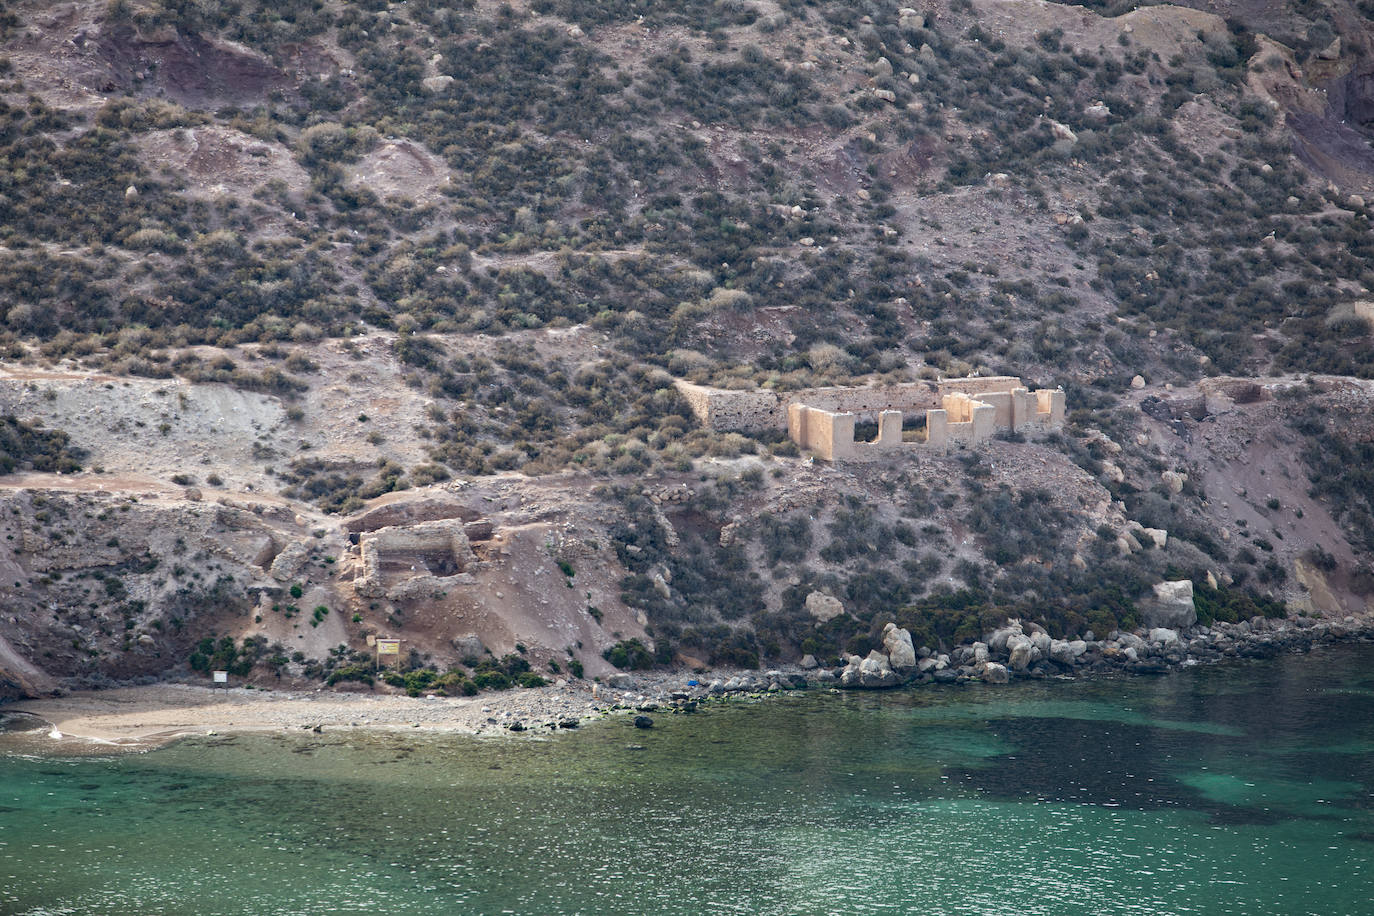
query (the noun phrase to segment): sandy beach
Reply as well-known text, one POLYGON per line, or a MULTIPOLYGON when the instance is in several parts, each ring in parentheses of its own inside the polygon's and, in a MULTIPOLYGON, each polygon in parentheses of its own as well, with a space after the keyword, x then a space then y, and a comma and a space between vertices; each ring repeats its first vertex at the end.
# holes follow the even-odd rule
POLYGON ((186 736, 246 732, 357 729, 388 730, 413 729, 485 735, 508 733, 511 725, 519 721, 526 729, 553 728, 609 713, 613 706, 647 701, 644 694, 583 685, 520 689, 461 698, 314 691, 308 692, 234 688, 225 690, 186 684, 158 684, 93 691, 80 691, 57 697, 22 701, 0 707, 0 715, 19 713, 39 718, 49 727, 33 727, 21 717, 12 719, 11 731, 0 740, 42 745, 34 749, 54 753, 80 753, 84 750, 149 749, 186 736))

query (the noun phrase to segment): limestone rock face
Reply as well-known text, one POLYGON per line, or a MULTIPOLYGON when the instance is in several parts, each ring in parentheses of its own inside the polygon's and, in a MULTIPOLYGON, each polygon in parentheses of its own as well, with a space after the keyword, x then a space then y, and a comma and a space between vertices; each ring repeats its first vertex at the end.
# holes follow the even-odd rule
POLYGON ((800 661, 799 667, 805 670, 812 670, 818 667, 818 662, 814 655, 810 654, 806 654, 800 661))
POLYGON ((1153 599, 1142 607, 1142 617, 1146 628, 1154 628, 1185 629, 1195 624, 1197 620, 1193 591, 1193 583, 1188 579, 1155 584, 1153 599))
POLYGON ((888 623, 882 632, 883 645, 887 653, 890 666, 897 671, 908 671, 916 666, 917 662, 915 652, 909 631, 897 627, 892 623, 888 623))
POLYGON ((808 612, 813 618, 820 622, 826 622, 844 613, 844 608, 840 600, 832 596, 819 592, 810 592, 805 601, 805 605, 808 612))
POLYGON ((310 554, 316 549, 316 545, 308 541, 303 541, 290 544, 276 555, 269 570, 269 574, 277 581, 284 582, 296 578, 304 566, 309 560, 310 554))

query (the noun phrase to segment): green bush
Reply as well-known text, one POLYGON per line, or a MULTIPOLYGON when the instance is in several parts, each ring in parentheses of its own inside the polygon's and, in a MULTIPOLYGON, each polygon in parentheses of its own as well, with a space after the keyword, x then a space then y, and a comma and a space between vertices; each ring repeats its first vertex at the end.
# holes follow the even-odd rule
POLYGON ((374 682, 374 676, 372 666, 365 664, 355 664, 335 668, 331 671, 326 679, 326 683, 330 686, 346 681, 362 682, 371 686, 374 682))
POLYGON ((639 670, 653 668, 654 660, 653 655, 638 638, 627 640, 621 640, 613 646, 608 648, 602 653, 604 658, 617 668, 624 670, 639 670))
POLYGON ((71 445, 68 434, 63 430, 45 429, 38 425, 22 421, 11 415, 0 416, 0 473, 10 473, 17 469, 29 467, 36 471, 66 473, 80 472, 86 454, 84 450, 71 445))

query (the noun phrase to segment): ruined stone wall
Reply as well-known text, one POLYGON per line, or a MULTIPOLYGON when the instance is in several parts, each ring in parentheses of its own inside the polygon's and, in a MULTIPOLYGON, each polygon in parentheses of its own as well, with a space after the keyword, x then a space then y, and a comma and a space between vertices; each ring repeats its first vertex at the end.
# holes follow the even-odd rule
MULTIPOLYGON (((1017 392, 1006 391, 1004 392, 990 392, 979 394, 976 399, 982 403, 992 406, 995 412, 995 424, 997 428, 1015 429, 1014 410, 1013 406, 1017 392)), ((1024 392, 1024 388, 1017 391, 1024 392)))
MULTIPOLYGON (((998 407, 958 392, 943 396, 944 409, 927 412, 928 444, 941 446, 951 444, 970 445, 985 441, 993 435, 998 427, 998 407)), ((1007 409, 1009 414, 1011 404, 1008 400, 1007 409)))
POLYGON ((990 376, 949 379, 941 380, 936 384, 940 395, 959 393, 969 395, 979 395, 992 392, 1007 392, 1024 387, 1020 378, 1007 376, 990 376))
POLYGON ((1028 391, 1017 377, 996 376, 872 386, 804 389, 781 397, 767 390, 732 391, 678 381, 676 385, 702 424, 710 429, 748 431, 785 428, 793 442, 827 460, 904 447, 901 429, 903 412, 927 411, 927 444, 942 448, 952 444, 974 444, 988 439, 999 429, 1060 429, 1064 423, 1064 392, 1049 390, 1028 391), (857 414, 873 414, 879 422, 879 435, 873 442, 854 443, 852 433, 857 414))
POLYGON ((832 461, 852 457, 855 453, 854 432, 855 418, 852 413, 837 413, 794 403, 788 407, 788 426, 790 436, 802 447, 811 451, 824 460, 832 461))
POLYGON ((795 392, 785 396, 786 404, 802 404, 834 412, 879 413, 890 410, 911 411, 926 409, 938 405, 938 393, 933 383, 919 382, 903 384, 859 387, 833 387, 810 389, 795 392))
POLYGON ((876 444, 885 447, 897 447, 903 444, 902 434, 903 414, 901 410, 888 410, 880 413, 879 422, 879 432, 876 444))
POLYGON ((1037 411, 1040 418, 1039 422, 1047 429, 1060 429, 1064 426, 1066 406, 1066 396, 1064 391, 1059 389, 1040 389, 1034 392, 1037 399, 1037 411))
POLYGON ((678 379, 674 384, 701 424, 709 429, 725 431, 751 431, 783 428, 786 423, 786 412, 775 393, 767 390, 730 390, 698 385, 678 379))

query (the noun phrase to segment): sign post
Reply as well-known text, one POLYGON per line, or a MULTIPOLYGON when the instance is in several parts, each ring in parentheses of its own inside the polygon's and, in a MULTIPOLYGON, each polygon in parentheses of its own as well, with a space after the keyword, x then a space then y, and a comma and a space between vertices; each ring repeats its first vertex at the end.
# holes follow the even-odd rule
POLYGON ((224 688, 227 692, 228 686, 228 671, 213 671, 213 681, 216 686, 223 684, 224 688))
POLYGON ((375 670, 379 670, 381 658, 383 656, 393 657, 399 660, 401 639, 378 638, 375 643, 376 649, 376 659, 375 670))

